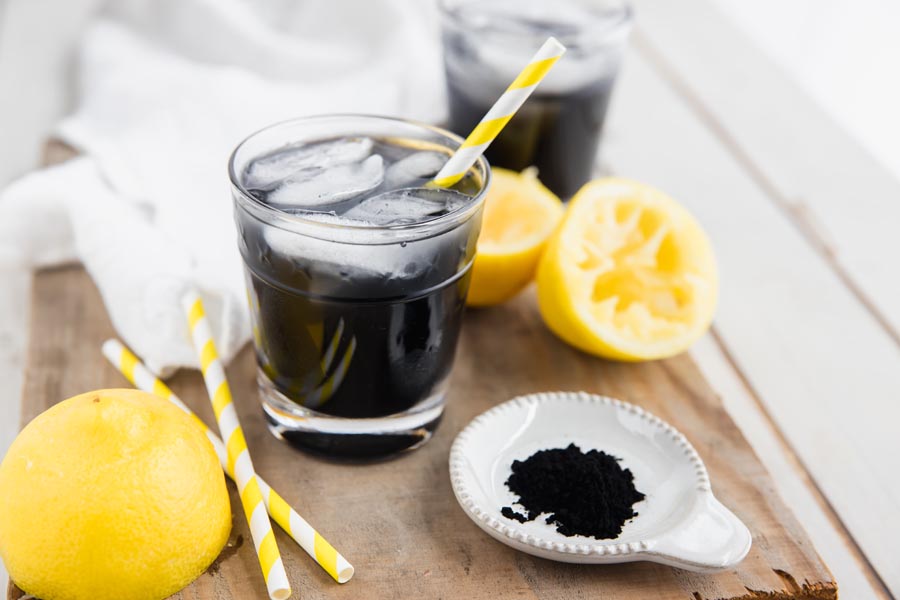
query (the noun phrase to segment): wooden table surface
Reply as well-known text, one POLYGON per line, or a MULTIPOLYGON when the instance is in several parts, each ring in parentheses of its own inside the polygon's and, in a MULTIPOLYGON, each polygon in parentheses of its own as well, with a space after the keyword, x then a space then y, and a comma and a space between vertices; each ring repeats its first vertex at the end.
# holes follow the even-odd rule
MULTIPOLYGON (((305 600, 317 598, 466 598, 470 600, 604 598, 611 600, 748 600, 758 598, 829 600, 837 598, 837 586, 795 518, 774 491, 768 474, 688 356, 637 365, 604 361, 576 351, 553 336, 540 320, 533 292, 502 306, 466 312, 445 415, 435 437, 420 449, 376 464, 341 464, 306 455, 275 439, 266 429, 257 396, 254 357, 248 346, 227 369, 236 405, 258 472, 354 564, 357 573, 349 583, 338 586, 280 530, 276 535, 290 580, 305 600), (551 390, 581 390, 615 396, 637 404, 674 425, 687 436, 707 465, 714 494, 748 525, 754 541, 749 554, 737 567, 715 574, 698 574, 647 562, 608 566, 565 564, 532 557, 499 543, 470 521, 452 494, 448 469, 449 446, 456 435, 474 416, 515 395, 551 390)), ((114 331, 95 286, 79 266, 39 272, 35 278, 31 321, 32 343, 28 354, 22 418, 25 423, 60 400, 89 389, 128 386, 127 381, 101 356, 100 346, 114 331)), ((172 600, 233 600, 260 597, 265 587, 243 514, 235 510, 231 543, 211 568, 172 600)), ((208 423, 212 423, 211 407, 198 371, 183 371, 171 380, 174 391, 208 423)), ((229 484, 233 509, 240 505, 236 487, 229 484)), ((20 598, 17 588, 11 588, 10 599, 20 598)), ((653 501, 653 489, 647 489, 649 503, 653 501)))
MULTIPOLYGON (((896 436, 900 393, 900 288, 893 259, 900 254, 900 184, 706 0, 636 0, 637 26, 607 121, 600 170, 648 181, 668 191, 695 213, 712 236, 722 271, 720 308, 712 332, 692 349, 691 354, 774 479, 776 489, 793 510, 839 582, 843 599, 900 598, 900 477, 885 475, 900 472, 900 436, 896 436)), ((10 408, 18 404, 16 384, 3 387, 4 438, 15 428, 10 408)), ((22 358, 14 355, 3 370, 5 382, 17 382, 22 358)), ((21 321, 26 310, 0 295, 0 309, 21 321)))

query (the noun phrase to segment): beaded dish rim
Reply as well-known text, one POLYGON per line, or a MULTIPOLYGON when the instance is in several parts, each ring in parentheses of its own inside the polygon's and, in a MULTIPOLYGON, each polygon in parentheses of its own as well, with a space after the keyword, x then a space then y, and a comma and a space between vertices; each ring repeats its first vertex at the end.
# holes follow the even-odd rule
POLYGON ((458 434, 451 447, 449 462, 449 468, 452 487, 460 504, 471 518, 512 540, 539 549, 574 555, 624 556, 650 552, 656 544, 650 539, 627 543, 617 543, 613 540, 579 544, 555 542, 522 532, 515 527, 502 522, 477 506, 475 501, 466 489, 464 471, 466 464, 465 447, 474 433, 483 428, 493 417, 521 408, 554 401, 576 402, 610 406, 636 416, 661 432, 674 442, 693 467, 695 490, 701 494, 712 494, 711 485, 706 467, 696 450, 683 434, 668 423, 637 405, 607 396, 582 392, 543 392, 517 396, 478 415, 458 434))

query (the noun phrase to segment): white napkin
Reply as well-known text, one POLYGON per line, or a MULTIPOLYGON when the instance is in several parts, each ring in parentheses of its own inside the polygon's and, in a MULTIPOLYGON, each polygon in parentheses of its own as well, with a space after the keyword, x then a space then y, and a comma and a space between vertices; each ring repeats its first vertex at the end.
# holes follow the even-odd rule
POLYGON ((86 31, 77 58, 78 108, 58 126, 58 136, 80 150, 84 157, 24 177, 0 194, 0 263, 39 266, 80 259, 96 282, 119 336, 156 371, 197 364, 179 301, 186 289, 196 286, 203 295, 221 354, 228 361, 249 338, 241 262, 238 252, 226 168, 227 157, 238 142, 253 131, 279 120, 318 113, 359 112, 394 115, 434 122, 443 116, 443 88, 437 27, 431 3, 378 0, 348 3, 327 0, 246 2, 241 0, 126 0, 96 19, 86 31))

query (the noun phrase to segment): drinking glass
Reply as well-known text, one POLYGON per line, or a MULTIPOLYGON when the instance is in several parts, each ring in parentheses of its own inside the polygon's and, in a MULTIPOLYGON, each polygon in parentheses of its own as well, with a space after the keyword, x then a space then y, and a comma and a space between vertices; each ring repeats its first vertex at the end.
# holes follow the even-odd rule
MULTIPOLYGON (((450 155, 463 140, 442 129, 399 119, 359 115, 334 115, 300 119, 268 127, 244 140, 233 153, 229 167, 240 250, 243 257, 258 369, 258 385, 266 419, 273 434, 295 445, 333 455, 365 457, 389 453, 416 446, 430 438, 444 411, 447 382, 454 360, 490 170, 484 157, 476 161, 460 188, 470 196, 463 206, 424 221, 378 226, 274 207, 246 182, 254 160, 285 148, 343 138, 373 140, 384 149, 398 148, 404 153, 422 147, 450 155)), ((429 199, 459 201, 459 192, 428 189, 429 199)), ((342 198, 340 186, 326 193, 342 198)), ((288 198, 301 206, 306 198, 288 198)))
POLYGON ((552 34, 567 47, 567 51, 485 152, 492 165, 520 171, 531 166, 537 167, 539 179, 561 198, 568 199, 591 178, 606 112, 632 21, 631 7, 622 0, 441 0, 442 35, 450 114, 449 129, 464 135, 471 131, 538 47, 552 34))

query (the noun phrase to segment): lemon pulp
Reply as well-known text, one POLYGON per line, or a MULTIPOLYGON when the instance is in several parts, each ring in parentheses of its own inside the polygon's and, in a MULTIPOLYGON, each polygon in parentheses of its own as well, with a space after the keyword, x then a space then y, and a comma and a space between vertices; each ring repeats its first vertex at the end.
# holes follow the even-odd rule
POLYGON ((541 314, 548 325, 559 337, 585 351, 605 357, 623 360, 642 360, 666 357, 683 351, 708 328, 715 310, 718 283, 715 260, 710 242, 697 221, 677 202, 652 187, 625 179, 601 179, 587 184, 576 194, 558 231, 549 242, 538 271, 538 295, 541 314))
POLYGON ((520 173, 497 168, 492 170, 492 183, 486 198, 467 303, 474 306, 486 306, 501 303, 513 297, 532 281, 545 243, 562 217, 564 210, 561 201, 539 182, 533 168, 520 173))

